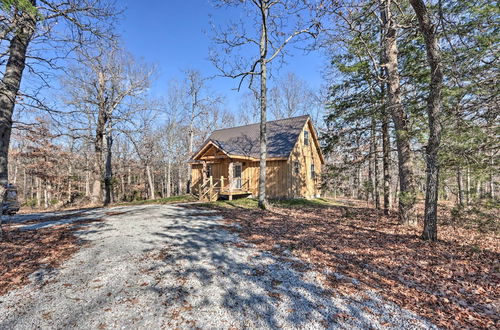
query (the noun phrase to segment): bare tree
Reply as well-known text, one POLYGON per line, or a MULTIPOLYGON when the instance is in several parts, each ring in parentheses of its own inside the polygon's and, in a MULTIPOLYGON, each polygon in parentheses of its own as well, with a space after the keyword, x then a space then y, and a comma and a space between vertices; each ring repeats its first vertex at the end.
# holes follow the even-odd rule
POLYGON ((149 88, 154 71, 153 67, 136 63, 130 55, 122 51, 115 45, 110 48, 106 45, 100 45, 95 52, 84 51, 80 52, 80 64, 70 70, 70 74, 64 81, 68 95, 65 101, 67 105, 71 106, 74 110, 70 112, 72 121, 84 114, 83 118, 89 120, 84 126, 72 128, 76 133, 81 132, 87 127, 92 127, 94 132, 92 137, 95 155, 92 176, 92 203, 102 203, 102 192, 101 181, 104 181, 104 204, 110 204, 112 197, 112 169, 111 162, 112 154, 113 132, 117 124, 133 120, 133 115, 144 108, 130 105, 134 100, 142 96, 149 88))
MULTIPOLYGON (((8 153, 15 105, 19 100, 20 89, 25 67, 28 66, 34 75, 38 75, 45 85, 46 81, 40 71, 42 67, 53 69, 57 67, 61 59, 66 58, 68 53, 77 45, 83 45, 96 38, 108 35, 108 20, 114 16, 115 12, 112 1, 102 0, 57 1, 41 0, 20 0, 18 1, 0 1, 0 8, 2 15, 2 29, 0 33, 0 56, 3 63, 2 68, 0 87, 0 185, 6 184, 8 179, 8 153)), ((23 94, 24 98, 32 100, 38 108, 43 106, 35 95, 23 94)))
MULTIPOLYGON (((207 84, 207 78, 203 77, 201 73, 196 70, 190 69, 185 71, 185 93, 187 98, 184 111, 186 117, 189 124, 188 129, 188 157, 192 156, 194 149, 195 127, 197 123, 203 122, 203 119, 207 117, 211 111, 217 111, 214 109, 221 101, 221 99, 209 90, 207 84)), ((190 192, 191 185, 190 166, 187 165, 188 180, 187 185, 187 192, 190 192)))
POLYGON ((175 159, 178 154, 176 151, 177 141, 177 137, 180 132, 180 126, 175 117, 171 115, 167 120, 165 124, 160 130, 159 141, 163 158, 164 166, 164 183, 165 181, 164 197, 170 197, 172 193, 172 165, 175 159))
POLYGON ((249 78, 249 85, 251 89, 255 77, 260 77, 259 95, 260 103, 260 153, 259 191, 258 195, 259 207, 265 209, 267 205, 266 196, 266 171, 267 139, 266 124, 267 120, 268 66, 276 59, 283 59, 286 53, 286 48, 291 42, 296 42, 309 36, 316 36, 321 25, 312 14, 311 5, 306 1, 262 0, 245 1, 233 0, 220 0, 215 3, 221 6, 234 6, 242 8, 252 20, 251 23, 242 21, 221 29, 214 27, 215 33, 214 42, 223 49, 220 52, 211 56, 211 60, 224 77, 239 79, 238 91, 245 78, 249 78), (246 58, 241 54, 243 50, 258 50, 258 56, 246 58))
POLYGON ((139 120, 135 120, 136 129, 127 132, 127 136, 132 143, 137 154, 144 169, 145 174, 144 176, 147 183, 149 199, 155 199, 156 197, 155 190, 154 169, 155 163, 159 162, 161 153, 160 148, 159 133, 152 128, 152 124, 155 120, 155 116, 146 114, 139 116, 139 120))
POLYGON ((278 81, 278 82, 270 91, 270 111, 275 119, 287 118, 304 114, 309 114, 314 107, 316 102, 315 96, 312 90, 307 86, 306 82, 302 80, 293 73, 288 73, 278 81))
POLYGON ((239 107, 239 124, 247 125, 257 122, 260 115, 260 105, 258 92, 252 90, 246 93, 241 97, 239 107))
MULTIPOLYGON (((177 139, 185 142, 185 148, 179 148, 178 153, 181 149, 184 164, 184 170, 178 177, 187 180, 186 190, 189 194, 191 186, 190 167, 187 162, 197 147, 207 138, 209 133, 217 126, 219 120, 227 114, 219 109, 223 101, 222 97, 213 91, 209 85, 209 78, 203 76, 200 71, 193 69, 188 69, 184 71, 184 79, 181 81, 173 79, 169 82, 164 113, 167 118, 167 128, 172 129, 172 125, 181 126, 185 129, 177 132, 177 139)), ((184 186, 180 188, 184 191, 184 186)))

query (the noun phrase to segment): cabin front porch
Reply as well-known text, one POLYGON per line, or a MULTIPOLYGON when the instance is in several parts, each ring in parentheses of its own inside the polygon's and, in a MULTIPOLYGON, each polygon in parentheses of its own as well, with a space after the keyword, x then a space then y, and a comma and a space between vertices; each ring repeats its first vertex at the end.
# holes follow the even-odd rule
POLYGON ((225 160, 217 162, 202 161, 201 163, 192 165, 192 186, 191 193, 201 201, 213 201, 220 198, 232 200, 236 196, 241 197, 252 196, 251 177, 248 177, 248 172, 244 177, 244 163, 238 162, 234 162, 226 158, 225 160))
POLYGON ((229 180, 229 178, 222 177, 215 179, 212 177, 207 177, 204 182, 200 182, 192 187, 192 191, 193 195, 197 197, 201 201, 214 201, 219 199, 219 198, 232 200, 236 196, 240 197, 244 197, 251 196, 252 192, 248 188, 249 182, 248 180, 240 183, 239 180, 229 180))

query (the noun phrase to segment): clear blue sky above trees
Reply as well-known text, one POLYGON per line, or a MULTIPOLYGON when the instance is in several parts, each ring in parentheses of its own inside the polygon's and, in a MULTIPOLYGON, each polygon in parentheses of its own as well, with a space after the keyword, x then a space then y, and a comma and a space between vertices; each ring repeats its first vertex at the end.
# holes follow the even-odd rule
MULTIPOLYGON (((119 3, 125 7, 123 16, 118 25, 118 31, 121 35, 126 49, 138 58, 142 58, 147 62, 155 63, 159 69, 159 77, 152 90, 153 94, 159 96, 165 93, 169 79, 182 76, 182 70, 189 68, 197 69, 209 77, 218 73, 208 59, 208 52, 211 45, 210 34, 211 36, 210 20, 222 25, 229 20, 242 15, 238 11, 221 8, 215 8, 210 0, 151 0, 146 3, 135 0, 125 0, 119 3)), ((324 64, 324 58, 318 52, 306 53, 302 50, 290 48, 290 53, 294 57, 288 57, 287 63, 277 71, 275 76, 283 75, 289 72, 293 72, 308 83, 312 89, 318 89, 321 85, 321 71, 324 64)), ((239 94, 231 89, 237 87, 237 82, 229 78, 215 78, 211 83, 215 91, 226 96, 226 103, 230 110, 237 111, 239 94)), ((247 90, 243 90, 239 92, 242 94, 247 90)))

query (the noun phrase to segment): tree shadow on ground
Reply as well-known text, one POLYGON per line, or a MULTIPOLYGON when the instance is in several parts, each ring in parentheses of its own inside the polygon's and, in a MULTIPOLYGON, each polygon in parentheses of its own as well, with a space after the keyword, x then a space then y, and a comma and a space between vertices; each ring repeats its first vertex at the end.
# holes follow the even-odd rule
MULTIPOLYGON (((458 238, 450 228, 442 228, 440 242, 430 243, 418 239, 418 229, 400 227, 394 217, 381 217, 374 209, 359 207, 333 207, 302 210, 281 209, 268 212, 253 210, 220 209, 230 225, 229 229, 238 232, 248 242, 278 254, 290 251, 313 264, 319 269, 328 269, 335 274, 341 274, 361 280, 360 288, 377 290, 392 301, 434 321, 438 325, 447 327, 464 326, 480 327, 498 325, 499 319, 494 303, 498 298, 498 271, 500 256, 495 246, 490 246, 492 250, 472 248, 464 243, 472 233, 462 232, 458 238)), ((357 288, 349 281, 330 275, 328 281, 330 285, 344 292, 354 292, 357 288)))
MULTIPOLYGON (((375 327, 384 324, 394 324, 394 319, 410 320, 419 323, 412 315, 394 305, 383 302, 380 297, 369 293, 362 295, 340 295, 335 291, 324 287, 318 273, 310 271, 310 265, 290 255, 277 256, 269 252, 258 250, 242 242, 218 221, 218 217, 202 211, 185 209, 183 216, 177 215, 155 235, 163 239, 165 248, 155 257, 157 261, 154 266, 145 271, 157 274, 157 284, 149 288, 165 298, 165 305, 177 306, 177 311, 183 311, 184 322, 187 310, 195 311, 198 322, 207 310, 216 310, 210 315, 216 315, 238 327, 303 327, 307 325, 326 326, 333 324, 340 327, 375 327), (393 313, 386 313, 389 307, 393 313)), ((157 241, 151 241, 151 245, 157 245, 157 241)), ((164 217, 173 217, 165 212, 164 217)))

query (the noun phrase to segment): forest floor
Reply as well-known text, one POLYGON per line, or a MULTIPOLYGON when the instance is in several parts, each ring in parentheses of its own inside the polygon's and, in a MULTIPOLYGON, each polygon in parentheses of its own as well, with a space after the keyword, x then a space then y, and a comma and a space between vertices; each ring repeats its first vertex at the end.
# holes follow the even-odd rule
POLYGON ((218 210, 225 219, 229 229, 234 231, 247 241, 260 249, 279 255, 292 255, 309 264, 318 271, 340 274, 359 280, 355 285, 352 281, 330 275, 326 281, 329 287, 346 294, 373 290, 389 300, 426 318, 440 327, 451 328, 467 328, 500 327, 500 247, 498 205, 486 209, 482 214, 477 210, 452 210, 448 207, 440 207, 439 242, 430 243, 420 239, 421 225, 417 228, 407 228, 399 225, 395 215, 385 216, 364 202, 349 200, 332 201, 327 199, 286 201, 276 201, 267 212, 258 210, 255 200, 246 199, 208 203, 203 206, 218 210))
POLYGON ((304 328, 338 328, 342 329, 387 328, 399 329, 416 328, 435 328, 432 324, 416 314, 385 299, 382 295, 371 290, 342 293, 327 286, 327 280, 332 277, 358 285, 358 280, 339 273, 311 269, 311 265, 290 254, 277 254, 262 250, 242 240, 235 231, 240 225, 229 226, 215 211, 168 205, 144 205, 82 210, 80 214, 69 215, 64 213, 57 219, 16 221, 9 224, 9 237, 2 242, 2 279, 10 282, 3 286, 0 295, 0 329, 53 328, 77 328, 94 329, 117 328, 304 328), (24 268, 37 269, 32 273, 18 271, 24 268), (50 226, 31 227, 49 222, 50 226), (11 262, 15 267, 3 268, 11 262))

